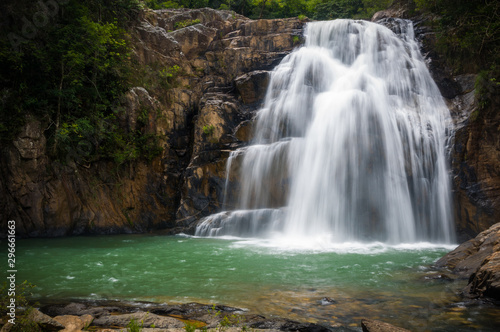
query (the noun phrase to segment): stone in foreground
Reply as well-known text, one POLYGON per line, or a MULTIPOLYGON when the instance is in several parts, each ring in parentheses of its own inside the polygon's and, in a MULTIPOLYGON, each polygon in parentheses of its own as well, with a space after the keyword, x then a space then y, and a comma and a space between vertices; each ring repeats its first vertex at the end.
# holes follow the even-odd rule
POLYGON ((391 325, 391 324, 376 320, 364 319, 361 322, 361 326, 363 331, 366 332, 410 332, 409 330, 391 325))

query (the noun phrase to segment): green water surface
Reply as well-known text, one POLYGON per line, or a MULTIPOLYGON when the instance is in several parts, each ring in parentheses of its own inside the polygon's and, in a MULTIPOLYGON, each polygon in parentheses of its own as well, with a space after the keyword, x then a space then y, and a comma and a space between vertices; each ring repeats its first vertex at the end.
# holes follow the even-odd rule
POLYGON ((180 236, 120 235, 113 236, 18 240, 16 255, 18 281, 25 279, 36 285, 35 294, 39 301, 69 299, 95 299, 162 302, 173 303, 189 302, 216 303, 239 307, 267 316, 277 316, 335 326, 358 326, 361 318, 381 319, 416 331, 480 330, 495 331, 500 327, 500 312, 497 307, 484 305, 465 305, 457 294, 464 286, 464 282, 449 282, 427 279, 434 273, 429 266, 451 249, 437 246, 392 247, 380 245, 295 250, 254 241, 196 238, 180 236), (332 299, 331 303, 321 302, 325 297, 332 299))

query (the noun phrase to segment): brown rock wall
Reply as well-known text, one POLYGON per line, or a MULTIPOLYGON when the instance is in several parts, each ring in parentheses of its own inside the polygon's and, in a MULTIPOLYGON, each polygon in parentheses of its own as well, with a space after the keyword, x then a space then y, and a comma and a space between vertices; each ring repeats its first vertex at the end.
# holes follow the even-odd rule
MULTIPOLYGON (((133 53, 138 63, 160 69, 179 67, 167 88, 135 87, 126 94, 121 102, 123 106, 117 116, 120 127, 129 132, 137 130, 139 117, 143 110, 149 110, 144 132, 158 135, 163 151, 162 155, 149 162, 143 160, 119 165, 107 160, 87 160, 84 151, 72 151, 58 162, 50 159, 47 153, 47 139, 43 130, 49 125, 35 118, 29 120, 19 136, 12 144, 2 147, 0 166, 1 221, 16 220, 18 236, 57 236, 96 233, 102 234, 151 231, 157 229, 169 229, 176 232, 190 226, 193 221, 220 208, 225 178, 225 163, 230 151, 247 141, 250 133, 234 135, 239 124, 246 121, 247 129, 255 111, 262 101, 267 80, 261 80, 253 92, 250 86, 238 91, 234 79, 250 72, 270 69, 295 47, 292 36, 301 34, 303 23, 296 19, 254 21, 228 11, 206 9, 174 9, 143 12, 140 20, 132 30, 133 53), (197 24, 181 28, 181 24, 198 20, 197 24)), ((90 149, 96 149, 99 143, 97 137, 95 142, 87 142, 90 149)), ((155 72, 148 72, 145 79, 154 78, 155 72)))

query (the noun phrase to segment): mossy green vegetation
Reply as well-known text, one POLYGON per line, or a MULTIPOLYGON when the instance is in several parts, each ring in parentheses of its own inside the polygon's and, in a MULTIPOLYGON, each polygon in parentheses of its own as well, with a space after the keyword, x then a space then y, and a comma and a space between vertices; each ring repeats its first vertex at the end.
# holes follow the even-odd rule
POLYGON ((482 70, 488 70, 493 66, 498 66, 500 58, 500 2, 484 0, 415 0, 418 10, 425 12, 430 12, 436 15, 434 23, 435 27, 438 32, 438 48, 445 55, 448 62, 457 72, 478 72, 482 70))
POLYGON ((30 318, 30 314, 33 309, 33 304, 31 301, 32 292, 30 291, 36 286, 24 280, 22 283, 16 284, 14 293, 7 282, 3 283, 0 293, 0 316, 5 317, 9 310, 8 306, 12 303, 10 299, 15 299, 15 309, 16 313, 15 318, 15 323, 9 330, 13 332, 35 332, 42 331, 40 326, 30 318))
POLYGON ((434 14, 435 18, 432 23, 437 33, 437 49, 442 55, 446 62, 455 73, 479 73, 476 82, 476 99, 481 109, 488 107, 500 94, 500 2, 485 0, 415 0, 417 10, 434 14))
POLYGON ((143 329, 143 322, 138 322, 136 319, 132 318, 130 322, 127 325, 127 332, 141 332, 143 329))
MULTIPOLYGON (((116 124, 120 106, 119 100, 133 84, 135 68, 130 59, 131 46, 128 30, 145 4, 140 0, 47 1, 20 1, 6 0, 4 16, 10 24, 2 25, 0 41, 0 107, 0 138, 3 142, 13 140, 29 113, 43 122, 50 156, 66 163, 69 151, 81 150, 78 155, 83 156, 84 162, 92 162, 101 158, 108 158, 120 162, 141 158, 150 159, 159 154, 158 138, 146 134, 143 126, 132 132, 126 132, 116 124)), ((159 71, 157 80, 167 85, 171 83, 173 73, 159 71)))
POLYGON ((213 125, 204 125, 202 129, 204 134, 208 136, 210 136, 214 134, 215 128, 213 125))
POLYGON ((193 20, 186 20, 178 22, 177 21, 174 25, 175 29, 179 29, 183 28, 197 24, 201 22, 199 19, 195 19, 193 20))
POLYGON ((145 0, 146 4, 149 8, 156 9, 181 8, 199 8, 208 7, 216 9, 231 10, 237 13, 254 19, 261 18, 274 18, 297 17, 308 17, 320 20, 342 18, 368 18, 378 10, 385 9, 393 0, 171 0, 167 1, 157 0, 145 0))

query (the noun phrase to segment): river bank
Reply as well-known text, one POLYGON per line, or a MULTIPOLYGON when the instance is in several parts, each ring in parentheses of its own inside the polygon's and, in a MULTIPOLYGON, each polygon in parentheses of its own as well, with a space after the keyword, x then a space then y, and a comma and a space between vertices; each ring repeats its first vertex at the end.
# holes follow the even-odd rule
MULTIPOLYGON (((62 302, 42 305, 39 309, 32 309, 29 315, 29 319, 39 324, 44 331, 60 330, 64 332, 91 331, 109 332, 114 331, 172 332, 179 331, 193 331, 197 329, 204 331, 232 332, 239 331, 304 331, 324 332, 331 331, 398 331, 402 332, 409 331, 380 321, 364 319, 348 327, 338 326, 327 326, 305 322, 300 322, 278 317, 266 317, 254 314, 243 309, 219 305, 211 305, 195 303, 181 304, 164 304, 140 302, 97 301, 99 302, 62 302)), ((11 329, 10 324, 6 324, 1 331, 5 332, 11 329)), ((327 301, 332 299, 323 299, 327 301)))

